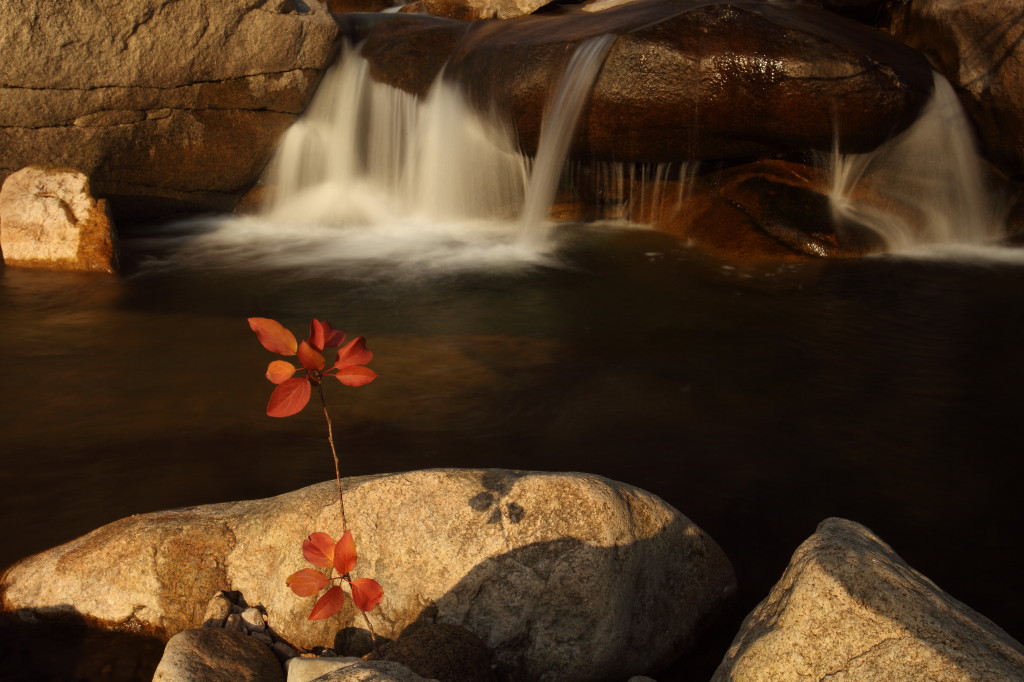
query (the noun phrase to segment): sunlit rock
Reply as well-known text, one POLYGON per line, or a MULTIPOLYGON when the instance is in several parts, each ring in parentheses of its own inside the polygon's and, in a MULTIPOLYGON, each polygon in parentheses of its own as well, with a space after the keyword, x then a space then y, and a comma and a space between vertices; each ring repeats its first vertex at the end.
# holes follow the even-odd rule
POLYGON ((549 4, 550 0, 416 0, 402 9, 407 12, 419 12, 439 16, 462 20, 472 21, 484 19, 508 19, 530 14, 542 7, 549 4))
POLYGON ((229 3, 211 3, 198 0, 101 0, 89 3, 11 2, 0 5, 0 160, 0 178, 26 165, 47 164, 75 167, 91 177, 96 191, 111 199, 114 212, 156 212, 169 206, 229 210, 236 195, 250 186, 262 170, 278 137, 303 108, 333 54, 337 26, 321 3, 289 0, 245 0, 229 3))
MULTIPOLYGON (((735 590, 733 569, 714 541, 684 516, 653 495, 633 487, 591 475, 534 473, 497 470, 436 470, 346 479, 346 511, 360 556, 356 575, 379 580, 386 597, 371 615, 377 634, 393 640, 412 623, 434 621, 464 626, 482 639, 508 669, 536 680, 582 680, 624 678, 655 669, 679 656, 735 590)), ((210 595, 221 589, 240 590, 249 602, 263 604, 276 635, 300 647, 334 646, 339 652, 369 647, 361 617, 349 605, 330 620, 307 621, 313 598, 298 598, 285 587, 285 577, 305 566, 300 542, 314 530, 340 535, 334 481, 273 498, 132 516, 14 565, 2 576, 4 609, 29 613, 80 613, 113 625, 132 622, 171 634, 201 624, 210 595)))
POLYGON ((115 272, 117 268, 116 237, 106 201, 92 197, 88 178, 80 172, 65 168, 30 166, 7 177, 0 190, 0 251, 7 265, 52 269, 115 272))
POLYGON ((828 679, 888 682, 892 680, 928 680, 959 681, 1020 679, 1024 671, 1024 648, 991 621, 948 595, 923 575, 906 564, 890 547, 861 525, 841 519, 828 519, 796 550, 786 571, 765 600, 748 616, 713 679, 717 682, 787 680, 796 682, 828 679))
POLYGON ((986 154, 1012 175, 1024 173, 1024 6, 1017 0, 965 0, 961 2, 949 2, 945 0, 916 0, 911 3, 899 3, 895 9, 891 29, 895 37, 926 54, 938 70, 946 76, 957 90, 981 137, 986 154))

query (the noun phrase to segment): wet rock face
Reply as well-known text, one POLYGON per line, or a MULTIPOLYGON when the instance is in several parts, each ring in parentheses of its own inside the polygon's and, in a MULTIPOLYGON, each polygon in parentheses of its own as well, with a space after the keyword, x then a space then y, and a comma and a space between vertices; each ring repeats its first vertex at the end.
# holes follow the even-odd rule
MULTIPOLYGON (((866 151, 911 123, 931 90, 930 68, 925 58, 878 32, 810 4, 786 3, 638 0, 601 10, 601 4, 556 15, 535 15, 507 21, 473 23, 452 50, 450 34, 432 48, 451 57, 444 76, 458 82, 478 105, 509 112, 526 153, 535 151, 544 109, 552 87, 573 51, 585 39, 607 33, 618 35, 591 94, 571 153, 578 158, 647 162, 736 158, 831 147, 836 130, 844 151, 866 151)), ((410 75, 409 64, 430 42, 404 47, 401 41, 390 41, 390 61, 403 63, 403 69, 387 69, 381 49, 368 51, 376 79, 418 93, 427 77, 410 75)), ((438 58, 425 60, 432 76, 437 73, 438 58)), ((389 32, 386 21, 370 32, 389 32)), ((416 29, 405 25, 409 41, 416 29)))
POLYGON ((987 155, 1011 175, 1024 175, 1024 7, 1016 0, 966 0, 958 3, 938 0, 916 0, 911 3, 901 3, 893 13, 891 31, 895 37, 926 54, 938 70, 951 81, 977 128, 987 155))
MULTIPOLYGON (((280 0, 249 0, 225 4, 186 0, 171 3, 154 0, 102 0, 90 3, 38 3, 16 0, 0 7, 0 172, 1 177, 32 163, 71 166, 91 176, 97 194, 116 197, 136 197, 138 206, 160 200, 201 208, 229 208, 236 194, 248 187, 262 170, 279 135, 302 110, 333 53, 337 27, 321 4, 280 0)), ((129 202, 114 200, 115 213, 129 202)))

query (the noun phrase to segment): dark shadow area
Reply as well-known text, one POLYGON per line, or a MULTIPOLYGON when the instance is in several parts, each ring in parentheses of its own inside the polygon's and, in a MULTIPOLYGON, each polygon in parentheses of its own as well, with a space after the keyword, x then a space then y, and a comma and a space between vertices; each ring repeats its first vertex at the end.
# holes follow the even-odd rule
POLYGON ((68 616, 58 618, 36 617, 33 622, 25 622, 17 614, 3 613, 0 617, 0 671, 5 682, 142 682, 150 680, 163 653, 164 643, 158 638, 128 629, 113 631, 102 629, 84 618, 68 616))

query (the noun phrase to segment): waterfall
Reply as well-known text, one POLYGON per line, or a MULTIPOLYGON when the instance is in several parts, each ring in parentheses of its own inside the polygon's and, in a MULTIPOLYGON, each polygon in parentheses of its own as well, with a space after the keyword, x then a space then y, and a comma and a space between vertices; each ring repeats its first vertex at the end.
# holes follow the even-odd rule
POLYGON ((561 175, 583 107, 591 91, 593 84, 616 37, 610 34, 603 34, 589 39, 581 43, 572 56, 555 87, 545 109, 537 151, 520 220, 519 243, 536 248, 545 242, 548 229, 547 217, 557 192, 561 175))
POLYGON ((916 122, 904 132, 873 151, 862 154, 840 154, 835 148, 825 163, 831 174, 830 206, 836 224, 853 223, 868 228, 881 237, 889 251, 903 251, 925 245, 992 244, 1002 236, 1002 211, 999 201, 985 185, 971 127, 952 87, 944 77, 935 73, 933 93, 916 122))

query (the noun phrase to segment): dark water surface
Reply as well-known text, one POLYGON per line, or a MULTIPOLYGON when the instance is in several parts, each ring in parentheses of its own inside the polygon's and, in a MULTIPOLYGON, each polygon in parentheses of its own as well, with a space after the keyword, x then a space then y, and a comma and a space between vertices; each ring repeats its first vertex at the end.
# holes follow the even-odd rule
POLYGON ((988 616, 1018 639, 1024 638, 1020 433, 1024 363, 1024 266, 979 262, 882 259, 744 268, 704 259, 655 234, 568 230, 560 267, 540 266, 491 274, 452 271, 407 278, 396 262, 323 267, 182 268, 150 262, 164 247, 138 236, 125 239, 128 269, 122 278, 0 269, 0 420, 0 565, 61 543, 120 517, 160 509, 273 495, 330 478, 333 473, 321 418, 313 409, 283 421, 263 415, 271 386, 262 376, 270 356, 245 324, 248 316, 274 317, 299 332, 313 315, 367 338, 381 379, 362 389, 329 386, 345 473, 350 475, 431 467, 496 467, 594 472, 656 492, 712 534, 735 564, 742 591, 729 634, 777 580, 794 549, 828 516, 846 517, 867 525, 943 589, 988 616))

